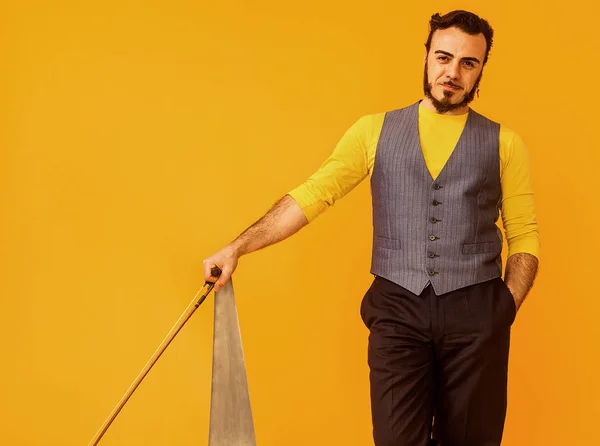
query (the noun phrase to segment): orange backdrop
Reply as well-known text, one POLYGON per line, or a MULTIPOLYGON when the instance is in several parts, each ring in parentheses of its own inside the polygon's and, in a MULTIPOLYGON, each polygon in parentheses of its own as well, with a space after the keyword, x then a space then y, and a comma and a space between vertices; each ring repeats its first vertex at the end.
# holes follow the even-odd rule
MULTIPOLYGON (((599 295, 591 281, 597 279, 598 228, 597 179, 598 154, 594 40, 588 26, 600 10, 584 0, 569 1, 569 9, 546 2, 492 2, 307 1, 289 4, 274 0, 239 2, 23 0, 0 5, 0 275, 2 355, 0 359, 0 445, 66 446, 86 444, 202 284, 202 261, 262 215, 280 196, 306 179, 326 158, 347 128, 362 115, 398 108, 421 98, 423 46, 430 14, 465 7, 489 19, 496 30, 496 42, 473 108, 521 133, 531 153, 542 244, 541 269, 533 292, 515 321, 510 362, 509 405, 504 445, 590 445, 600 416, 598 375, 599 295)), ((370 283, 371 214, 368 182, 364 184, 293 238, 242 259, 234 280, 259 446, 372 445, 366 358, 367 332, 359 318, 359 303, 370 283)), ((212 299, 208 299, 166 352, 101 442, 108 445, 194 445, 207 443, 212 349, 212 299)))

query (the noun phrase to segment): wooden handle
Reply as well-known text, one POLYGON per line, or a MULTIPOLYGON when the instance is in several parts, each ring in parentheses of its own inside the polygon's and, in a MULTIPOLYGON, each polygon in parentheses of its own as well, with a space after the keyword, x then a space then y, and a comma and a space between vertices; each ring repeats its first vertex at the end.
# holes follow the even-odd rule
MULTIPOLYGON (((161 343, 147 363, 110 414, 90 442, 88 446, 96 446, 129 399, 174 338, 193 314, 199 305, 210 292, 215 284, 207 282, 196 294, 184 312, 161 343), (200 301, 198 302, 198 295, 205 289, 200 301)), ((211 272, 215 276, 215 267, 218 271, 218 276, 222 271, 215 266, 211 272)))
POLYGON ((213 277, 218 277, 220 276, 222 272, 220 268, 218 266, 214 266, 211 270, 211 273, 213 277))

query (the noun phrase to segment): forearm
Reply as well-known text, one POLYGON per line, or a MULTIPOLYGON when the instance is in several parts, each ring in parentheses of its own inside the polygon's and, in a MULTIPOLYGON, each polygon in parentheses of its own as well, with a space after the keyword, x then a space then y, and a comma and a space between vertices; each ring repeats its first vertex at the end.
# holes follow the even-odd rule
POLYGON ((528 253, 517 253, 510 256, 507 261, 505 276, 504 281, 511 292, 518 306, 523 302, 532 286, 538 270, 538 260, 536 256, 528 253))
POLYGON ((285 195, 260 219, 252 225, 236 238, 230 245, 235 251, 238 257, 245 255, 274 244, 283 240, 297 232, 309 222, 298 204, 290 195, 285 195))

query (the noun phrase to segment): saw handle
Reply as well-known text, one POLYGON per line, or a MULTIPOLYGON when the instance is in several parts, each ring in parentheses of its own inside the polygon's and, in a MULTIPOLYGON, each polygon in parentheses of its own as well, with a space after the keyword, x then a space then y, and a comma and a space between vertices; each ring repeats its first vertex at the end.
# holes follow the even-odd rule
POLYGON ((217 277, 217 278, 221 275, 222 271, 221 270, 218 266, 214 266, 211 270, 211 274, 213 277, 217 277))
MULTIPOLYGON (((196 308, 204 301, 213 288, 215 284, 214 282, 210 282, 206 281, 203 288, 206 287, 206 291, 202 294, 200 298, 196 304, 196 308)), ((220 276, 222 272, 220 268, 216 266, 214 266, 211 270, 211 275, 214 277, 218 277, 220 276)))

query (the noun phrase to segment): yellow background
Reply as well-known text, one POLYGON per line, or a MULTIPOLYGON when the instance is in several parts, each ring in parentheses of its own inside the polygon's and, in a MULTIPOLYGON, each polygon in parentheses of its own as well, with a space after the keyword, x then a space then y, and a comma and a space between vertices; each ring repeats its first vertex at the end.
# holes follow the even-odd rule
MULTIPOLYGON (((587 2, 491 2, 309 1, 290 3, 272 0, 248 2, 138 1, 4 1, 0 8, 0 327, 3 344, 0 360, 0 445, 86 445, 203 282, 202 261, 262 215, 276 199, 306 179, 329 154, 345 130, 362 115, 402 107, 421 98, 424 43, 430 14, 465 7, 489 19, 497 36, 474 109, 520 133, 531 153, 542 246, 541 270, 534 289, 514 324, 509 379, 509 408, 503 445, 587 445, 596 441, 600 394, 598 358, 598 233, 597 50, 592 28, 600 9, 587 2)), ((370 283, 371 216, 368 182, 291 239, 242 259, 234 276, 258 445, 372 445, 366 358, 367 332, 359 318, 359 303, 370 283)), ((190 445, 207 443, 212 350, 212 301, 210 297, 171 345, 102 440, 105 445, 190 445)))

